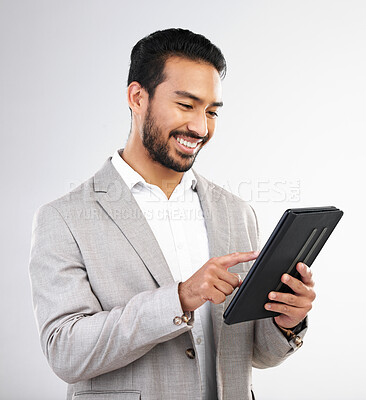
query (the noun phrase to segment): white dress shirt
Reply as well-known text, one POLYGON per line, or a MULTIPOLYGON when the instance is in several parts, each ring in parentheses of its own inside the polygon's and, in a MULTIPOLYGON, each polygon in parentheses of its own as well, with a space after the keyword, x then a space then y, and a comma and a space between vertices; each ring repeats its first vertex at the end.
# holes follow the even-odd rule
MULTIPOLYGON (((169 199, 159 187, 148 183, 124 161, 117 150, 112 157, 112 163, 127 185, 143 213, 163 253, 175 281, 183 282, 208 261, 209 257, 209 249, 206 228, 202 210, 198 196, 195 190, 196 180, 192 170, 185 172, 181 180, 174 190, 169 199)), ((192 331, 201 374, 203 400, 212 400, 217 399, 215 357, 215 349, 211 315, 210 311, 211 303, 207 302, 195 311, 194 322, 192 331)))

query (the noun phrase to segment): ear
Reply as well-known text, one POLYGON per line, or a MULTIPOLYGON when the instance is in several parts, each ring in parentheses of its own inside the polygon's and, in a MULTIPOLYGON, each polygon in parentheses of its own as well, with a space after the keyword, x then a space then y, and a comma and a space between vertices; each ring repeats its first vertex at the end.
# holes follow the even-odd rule
POLYGON ((147 108, 148 102, 148 94, 146 90, 142 87, 140 83, 134 81, 130 83, 127 89, 127 99, 129 106, 133 113, 139 115, 145 112, 147 108))

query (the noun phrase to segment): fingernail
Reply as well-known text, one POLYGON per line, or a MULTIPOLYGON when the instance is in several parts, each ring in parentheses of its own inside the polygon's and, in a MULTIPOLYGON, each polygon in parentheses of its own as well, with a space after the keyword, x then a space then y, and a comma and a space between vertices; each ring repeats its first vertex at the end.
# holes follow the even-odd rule
POLYGON ((289 275, 285 274, 283 277, 283 280, 286 282, 288 282, 290 278, 289 275))
POLYGON ((275 299, 276 298, 276 294, 274 293, 270 293, 269 296, 270 299, 275 299))
POLYGON ((254 251, 253 254, 253 256, 258 256, 259 255, 259 251, 254 251))
POLYGON ((265 308, 267 309, 271 309, 271 304, 265 304, 265 308))

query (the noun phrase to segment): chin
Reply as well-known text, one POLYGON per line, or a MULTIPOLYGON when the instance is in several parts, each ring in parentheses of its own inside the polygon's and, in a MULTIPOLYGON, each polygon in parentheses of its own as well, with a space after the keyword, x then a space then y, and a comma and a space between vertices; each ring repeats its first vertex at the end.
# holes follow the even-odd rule
POLYGON ((172 163, 173 165, 174 163, 174 167, 172 166, 175 171, 180 172, 185 172, 189 170, 193 166, 196 156, 197 155, 191 156, 183 155, 180 155, 179 159, 175 159, 177 160, 172 163))

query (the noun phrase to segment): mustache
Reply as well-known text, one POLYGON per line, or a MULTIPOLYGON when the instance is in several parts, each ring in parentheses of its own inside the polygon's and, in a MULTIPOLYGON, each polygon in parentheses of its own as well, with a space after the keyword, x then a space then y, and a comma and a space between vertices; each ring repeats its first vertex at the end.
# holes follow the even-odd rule
POLYGON ((175 136, 173 137, 180 136, 185 136, 194 139, 198 140, 202 140, 202 143, 204 143, 208 141, 208 135, 205 135, 204 137, 197 135, 193 134, 195 133, 184 131, 175 130, 171 132, 170 131, 170 136, 175 136))

